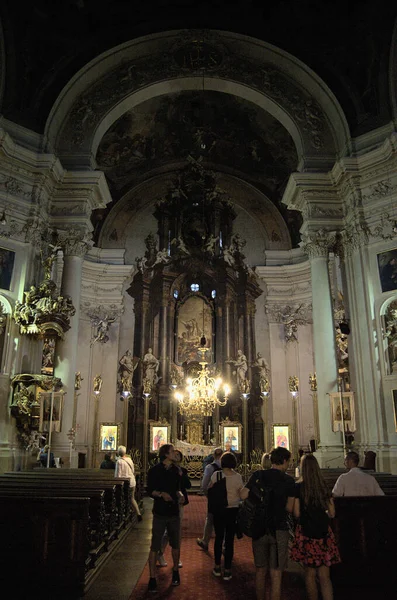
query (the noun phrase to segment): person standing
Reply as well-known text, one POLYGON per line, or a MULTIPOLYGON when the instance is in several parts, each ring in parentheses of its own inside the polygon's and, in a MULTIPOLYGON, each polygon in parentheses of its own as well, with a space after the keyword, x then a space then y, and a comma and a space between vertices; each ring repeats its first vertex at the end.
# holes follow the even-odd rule
POLYGON ((234 470, 237 464, 236 456, 231 452, 224 452, 221 458, 221 463, 222 471, 213 473, 208 489, 209 491, 216 483, 218 478, 225 478, 226 482, 226 486, 227 506, 218 511, 214 511, 213 518, 213 522, 215 531, 214 554, 215 565, 212 573, 217 577, 221 577, 221 562, 223 541, 225 542, 224 549, 224 570, 223 579, 228 582, 232 577, 231 565, 234 553, 234 539, 236 531, 236 521, 239 504, 241 499, 241 492, 244 486, 241 475, 234 470))
MULTIPOLYGON (((214 451, 214 459, 212 463, 208 464, 205 468, 204 474, 202 482, 202 490, 205 495, 207 495, 208 488, 212 476, 215 471, 221 470, 221 459, 223 452, 222 448, 216 448, 214 451)), ((213 515, 207 511, 206 521, 205 522, 203 536, 202 538, 197 538, 196 542, 203 550, 208 551, 209 541, 211 537, 213 529, 213 515)))
POLYGON ((130 479, 130 483, 132 500, 132 505, 134 509, 137 514, 138 521, 142 521, 142 516, 137 502, 135 498, 136 481, 134 471, 134 465, 131 457, 126 455, 126 446, 119 446, 117 452, 118 458, 116 463, 115 472, 115 477, 118 478, 126 477, 130 479))
POLYGON ((264 600, 265 592, 266 576, 270 573, 271 593, 272 600, 281 600, 281 590, 282 574, 287 565, 289 536, 288 523, 288 513, 292 513, 295 499, 295 481, 286 472, 289 466, 291 454, 285 447, 275 447, 270 454, 271 468, 258 471, 253 473, 245 488, 241 492, 242 499, 248 498, 251 489, 255 488, 259 483, 262 489, 267 489, 268 507, 267 521, 270 526, 268 531, 260 537, 252 540, 252 544, 256 571, 255 583, 257 600, 264 600))
POLYGON ((332 491, 332 496, 383 496, 384 493, 375 478, 358 468, 359 460, 359 456, 356 452, 352 451, 347 453, 344 462, 347 469, 349 469, 348 473, 340 475, 335 484, 332 491))
MULTIPOLYGON (((183 455, 179 450, 175 450, 175 464, 179 467, 180 471, 181 479, 181 491, 184 497, 184 503, 179 505, 179 512, 181 531, 182 529, 182 523, 184 512, 184 508, 189 502, 187 490, 191 488, 191 482, 188 475, 187 469, 181 466, 183 459, 183 455)), ((169 542, 168 532, 166 531, 163 536, 162 543, 162 550, 158 554, 158 561, 161 566, 168 566, 164 556, 164 552, 166 547, 169 542)), ((178 567, 181 568, 183 567, 181 560, 179 560, 178 567)))
POLYGON ((334 535, 329 525, 329 519, 335 517, 335 509, 334 502, 329 492, 316 459, 311 453, 301 457, 301 476, 297 484, 295 493, 296 497, 294 505, 293 513, 298 522, 290 553, 291 559, 304 565, 305 569, 305 581, 307 593, 309 600, 317 600, 318 594, 316 577, 318 577, 323 600, 332 600, 333 596, 332 583, 330 577, 330 566, 340 562, 340 557, 334 535))
POLYGON ((149 565, 150 577, 148 585, 148 592, 157 592, 156 569, 156 562, 159 552, 161 552, 163 535, 167 531, 170 545, 172 549, 173 566, 172 585, 176 586, 180 585, 179 569, 181 528, 180 523, 180 506, 184 501, 184 497, 181 491, 181 473, 175 462, 176 460, 174 446, 170 444, 163 444, 159 450, 159 458, 160 462, 151 468, 148 473, 147 489, 148 495, 154 498, 153 511, 152 539, 149 555, 149 565))
POLYGON ((116 466, 116 464, 112 459, 110 454, 106 454, 104 455, 104 459, 102 462, 100 466, 100 469, 112 469, 114 470, 116 466))

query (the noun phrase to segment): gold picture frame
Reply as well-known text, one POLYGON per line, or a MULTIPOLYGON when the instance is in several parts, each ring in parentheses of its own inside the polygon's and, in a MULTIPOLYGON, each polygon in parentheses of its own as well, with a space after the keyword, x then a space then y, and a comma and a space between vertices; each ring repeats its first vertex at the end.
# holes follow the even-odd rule
POLYGON ((120 423, 112 422, 103 422, 99 424, 99 452, 115 452, 119 445, 120 423))
POLYGON ((149 444, 149 452, 158 452, 162 445, 170 443, 171 433, 171 427, 169 423, 165 421, 160 421, 156 422, 149 422, 150 429, 149 444))
MULTIPOLYGON (((356 432, 355 408, 354 397, 354 392, 342 392, 343 417, 343 421, 345 432, 356 432)), ((329 393, 331 406, 331 416, 332 428, 334 432, 342 431, 341 404, 341 393, 339 392, 329 393)))
POLYGON ((292 452, 292 429, 291 424, 287 423, 272 423, 272 447, 283 447, 292 452))
MULTIPOLYGON (((52 392, 39 389, 37 393, 37 400, 40 404, 40 408, 39 431, 43 433, 50 431, 51 409, 51 404, 52 392)), ((64 391, 54 392, 51 427, 51 431, 58 433, 62 431, 62 419, 64 399, 64 391)))
POLYGON ((222 448, 226 451, 230 451, 238 453, 242 453, 242 444, 241 440, 242 436, 242 423, 230 421, 225 419, 220 425, 220 436, 222 448))

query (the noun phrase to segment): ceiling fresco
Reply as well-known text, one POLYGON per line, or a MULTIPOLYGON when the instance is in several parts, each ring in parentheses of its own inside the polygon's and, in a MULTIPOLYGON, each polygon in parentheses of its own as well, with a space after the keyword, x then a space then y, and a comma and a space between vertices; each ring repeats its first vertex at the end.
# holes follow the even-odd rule
POLYGON ((187 160, 188 156, 200 157, 213 168, 234 174, 254 184, 260 184, 276 202, 280 199, 291 171, 296 169, 297 155, 291 136, 277 120, 253 104, 231 95, 217 92, 181 92, 151 99, 132 109, 115 122, 102 139, 97 154, 98 168, 105 172, 114 200, 145 177, 176 163, 187 160))

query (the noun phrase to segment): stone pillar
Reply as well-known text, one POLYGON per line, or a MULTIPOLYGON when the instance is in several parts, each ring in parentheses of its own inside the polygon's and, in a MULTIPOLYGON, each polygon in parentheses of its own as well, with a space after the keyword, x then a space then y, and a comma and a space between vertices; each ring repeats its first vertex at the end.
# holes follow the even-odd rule
POLYGON ((337 368, 333 311, 328 265, 328 249, 332 240, 327 232, 320 230, 314 234, 306 234, 304 241, 304 248, 310 258, 312 289, 313 321, 313 330, 317 384, 318 388, 317 393, 319 417, 319 433, 320 441, 316 455, 322 467, 329 465, 337 466, 336 462, 328 462, 336 459, 343 452, 340 432, 333 433, 332 429, 329 393, 337 391, 337 368))
POLYGON ((66 332, 64 340, 57 342, 56 347, 57 361, 55 367, 55 376, 62 380, 65 393, 62 420, 62 432, 54 435, 53 439, 55 450, 65 455, 69 454, 69 442, 67 434, 73 424, 75 372, 78 371, 77 356, 80 312, 81 281, 83 258, 89 247, 88 241, 75 238, 64 241, 64 262, 61 289, 61 294, 70 296, 76 310, 75 314, 70 320, 70 329, 66 332))

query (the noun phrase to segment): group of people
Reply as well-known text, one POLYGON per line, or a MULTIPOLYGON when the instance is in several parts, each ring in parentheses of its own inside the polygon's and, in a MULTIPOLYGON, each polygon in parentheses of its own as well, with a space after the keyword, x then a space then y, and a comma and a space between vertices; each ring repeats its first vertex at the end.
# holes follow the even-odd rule
MULTIPOLYGON (((357 453, 349 452, 344 460, 348 472, 338 477, 331 494, 322 475, 318 462, 313 454, 304 454, 301 458, 299 479, 295 482, 294 478, 287 474, 291 458, 291 452, 281 446, 262 456, 262 469, 254 473, 244 487, 241 475, 236 471, 237 461, 234 452, 216 448, 212 462, 206 465, 201 488, 206 494, 223 479, 228 503, 220 509, 207 512, 202 538, 197 538, 197 544, 207 552, 213 530, 215 530, 213 575, 227 581, 231 580, 235 536, 240 537, 237 516, 241 502, 252 496, 257 489, 266 490, 268 516, 264 530, 253 536, 252 545, 256 572, 255 583, 257 600, 264 600, 266 587, 270 587, 272 600, 281 599, 282 575, 290 558, 304 566, 307 593, 310 600, 318 599, 319 584, 323 600, 333 600, 333 591, 329 567, 340 562, 340 555, 330 523, 335 514, 334 496, 384 495, 375 478, 358 468, 359 458, 357 453)), ((166 565, 163 553, 165 536, 171 547, 173 561, 172 584, 179 585, 180 548, 181 536, 181 516, 187 499, 186 486, 186 475, 180 467, 182 456, 171 444, 164 444, 159 451, 160 462, 149 470, 147 492, 154 499, 152 538, 149 559, 150 578, 148 588, 149 593, 157 591, 156 564, 166 565)))

